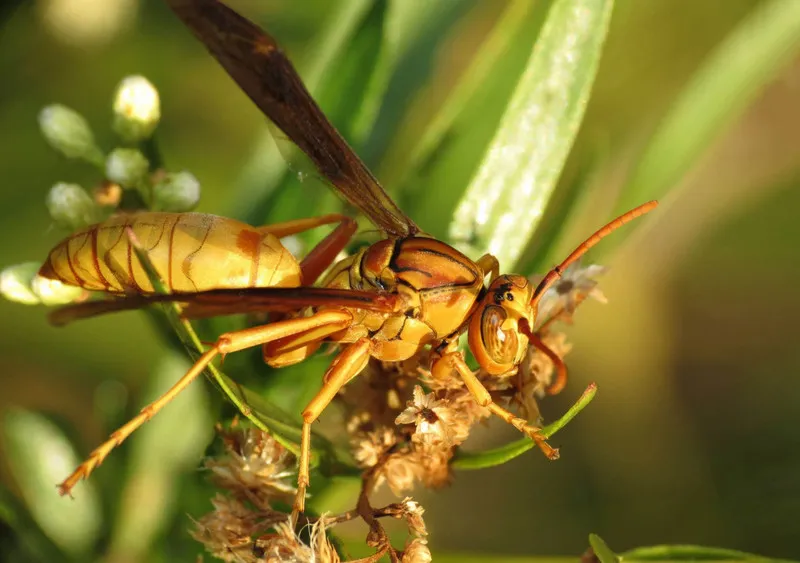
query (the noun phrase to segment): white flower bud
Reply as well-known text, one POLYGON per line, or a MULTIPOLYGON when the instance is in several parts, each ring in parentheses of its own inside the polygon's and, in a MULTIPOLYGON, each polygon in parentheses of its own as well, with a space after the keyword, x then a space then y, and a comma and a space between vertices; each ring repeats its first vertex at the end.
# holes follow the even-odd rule
POLYGON ((150 164, 146 157, 138 149, 124 148, 116 148, 111 152, 106 160, 105 166, 107 179, 120 185, 124 188, 128 189, 140 187, 146 181, 150 164))
POLYGON ((131 142, 140 142, 150 137, 158 124, 160 117, 160 103, 158 91, 147 79, 141 76, 129 76, 122 80, 116 91, 113 106, 114 115, 113 128, 124 140, 131 142))
POLYGON ((101 210, 85 190, 78 185, 66 183, 58 183, 51 188, 46 200, 46 205, 52 218, 58 225, 70 230, 76 230, 101 220, 101 210))
POLYGON ((83 295, 84 291, 82 288, 65 284, 57 280, 46 278, 35 274, 32 280, 30 287, 35 296, 45 305, 60 305, 73 302, 83 295))
POLYGON ((153 210, 177 212, 184 212, 193 209, 199 201, 200 195, 200 183, 194 175, 186 171, 175 173, 168 173, 153 186, 153 210))
POLYGON ((98 165, 102 163, 103 157, 102 152, 95 143, 92 131, 84 117, 68 107, 58 104, 45 107, 39 114, 39 122, 41 131, 51 146, 69 158, 79 158, 98 165))
POLYGON ((33 291, 31 287, 32 281, 40 268, 40 264, 35 262, 28 262, 7 267, 0 272, 0 294, 8 300, 20 303, 31 305, 40 303, 39 299, 33 291))

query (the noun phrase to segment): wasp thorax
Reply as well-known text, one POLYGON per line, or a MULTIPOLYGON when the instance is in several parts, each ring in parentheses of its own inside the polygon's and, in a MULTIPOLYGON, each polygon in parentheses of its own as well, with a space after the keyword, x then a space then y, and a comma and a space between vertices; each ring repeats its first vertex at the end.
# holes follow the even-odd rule
POLYGON ((529 341, 519 330, 519 323, 524 318, 531 326, 533 321, 530 305, 531 289, 526 278, 516 275, 505 275, 497 278, 492 282, 479 306, 478 310, 471 320, 469 330, 469 342, 470 348, 483 369, 494 375, 505 374, 512 370, 523 359, 529 341))

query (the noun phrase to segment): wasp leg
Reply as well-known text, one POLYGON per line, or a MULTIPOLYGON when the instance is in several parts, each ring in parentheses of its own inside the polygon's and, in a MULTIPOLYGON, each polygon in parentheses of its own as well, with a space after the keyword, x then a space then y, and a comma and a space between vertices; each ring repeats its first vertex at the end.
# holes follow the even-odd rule
POLYGON ((490 283, 497 277, 499 276, 499 261, 494 255, 486 253, 475 262, 485 275, 488 273, 490 274, 490 283))
POLYGON ((303 283, 307 285, 314 283, 325 270, 329 267, 351 239, 357 230, 357 222, 352 218, 339 214, 330 214, 319 217, 293 220, 257 228, 259 232, 268 233, 280 238, 300 233, 321 226, 334 223, 340 224, 307 254, 300 264, 303 283))
POLYGON ((292 521, 296 523, 298 515, 305 510, 305 493, 310 481, 309 469, 311 446, 311 425, 316 420, 342 387, 364 369, 370 356, 371 342, 366 336, 347 346, 335 359, 324 376, 322 387, 315 397, 309 402, 302 414, 303 420, 301 446, 298 475, 298 488, 292 512, 292 521))
POLYGON ((218 339, 212 348, 205 352, 179 381, 158 399, 142 409, 138 415, 114 432, 108 440, 95 449, 83 463, 66 479, 59 486, 59 494, 67 495, 79 480, 88 476, 107 456, 114 448, 122 443, 125 439, 166 405, 194 380, 211 362, 215 357, 257 346, 322 326, 331 326, 339 330, 347 327, 352 321, 352 315, 345 311, 326 310, 309 317, 285 320, 266 325, 223 334, 218 339))
MULTIPOLYGON (((492 413, 501 418, 531 438, 547 457, 552 460, 558 459, 559 455, 558 449, 552 447, 546 442, 546 438, 541 433, 541 428, 530 425, 527 420, 517 416, 493 402, 490 393, 481 383, 466 363, 461 352, 452 352, 441 357, 437 362, 447 362, 443 365, 457 370, 471 394, 480 405, 489 409, 492 413)), ((435 369, 442 369, 442 366, 434 366, 435 369)))

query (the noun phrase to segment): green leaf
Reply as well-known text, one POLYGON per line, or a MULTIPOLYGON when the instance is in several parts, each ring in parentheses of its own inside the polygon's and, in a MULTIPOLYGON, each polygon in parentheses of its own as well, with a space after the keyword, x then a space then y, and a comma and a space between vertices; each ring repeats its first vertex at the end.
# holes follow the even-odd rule
MULTIPOLYGON (((535 447, 534 441, 526 437, 497 448, 476 452, 458 452, 452 463, 453 468, 469 470, 487 468, 503 464, 513 459, 535 447)), ((582 410, 592 401, 597 391, 597 384, 591 383, 571 408, 560 418, 554 422, 543 427, 541 433, 548 439, 565 426, 582 410)))
POLYGON ((47 537, 20 500, 12 495, 4 486, 0 484, 0 527, 6 527, 14 532, 13 537, 3 543, 3 555, 6 561, 48 561, 48 563, 58 563, 62 561, 69 561, 67 555, 63 552, 47 537))
POLYGON ((528 31, 530 22, 527 16, 533 5, 529 0, 513 0, 507 8, 477 52, 471 63, 426 127, 420 139, 416 142, 407 162, 403 166, 399 177, 394 180, 399 184, 405 182, 411 172, 417 170, 424 165, 443 144, 448 133, 452 131, 456 119, 481 86, 488 83, 493 84, 492 74, 507 52, 514 38, 523 26, 528 31))
POLYGON ((601 563, 618 563, 620 559, 608 546, 600 537, 595 534, 589 534, 589 542, 593 551, 601 563))
POLYGON ((450 238, 470 256, 489 251, 504 264, 515 264, 541 217, 554 189, 581 122, 595 75, 608 27, 613 2, 609 0, 562 0, 553 6, 496 134, 476 174, 461 201, 450 227, 450 238))
POLYGON ((8 454, 7 460, 13 476, 33 517, 47 536, 64 551, 76 557, 84 556, 91 551, 101 530, 102 518, 99 503, 91 483, 81 482, 74 488, 74 498, 62 498, 57 493, 56 484, 64 479, 80 462, 70 443, 58 427, 42 415, 19 409, 7 411, 3 421, 3 432, 8 454))
POLYGON ((667 193, 699 159, 717 137, 736 120, 770 80, 784 67, 794 60, 800 45, 800 3, 795 0, 773 0, 759 4, 711 54, 684 89, 648 144, 631 177, 618 206, 620 212, 651 199, 657 199, 667 193))
POLYGON ((740 561, 763 562, 775 562, 792 563, 788 560, 773 559, 762 556, 740 551, 720 548, 690 545, 660 545, 655 546, 636 548, 623 553, 620 558, 623 561, 740 561))

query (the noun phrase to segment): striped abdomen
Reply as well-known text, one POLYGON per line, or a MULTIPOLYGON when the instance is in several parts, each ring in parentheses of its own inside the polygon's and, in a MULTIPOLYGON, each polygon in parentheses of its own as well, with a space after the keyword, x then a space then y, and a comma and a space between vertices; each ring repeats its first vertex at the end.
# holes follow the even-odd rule
POLYGON ((40 275, 91 290, 118 292, 153 293, 153 288, 131 245, 125 229, 129 226, 138 241, 142 245, 166 286, 173 292, 190 292, 221 288, 268 287, 291 287, 300 285, 300 270, 297 261, 274 236, 235 220, 208 214, 143 212, 115 217, 77 232, 61 242, 52 250, 40 271, 40 275))

